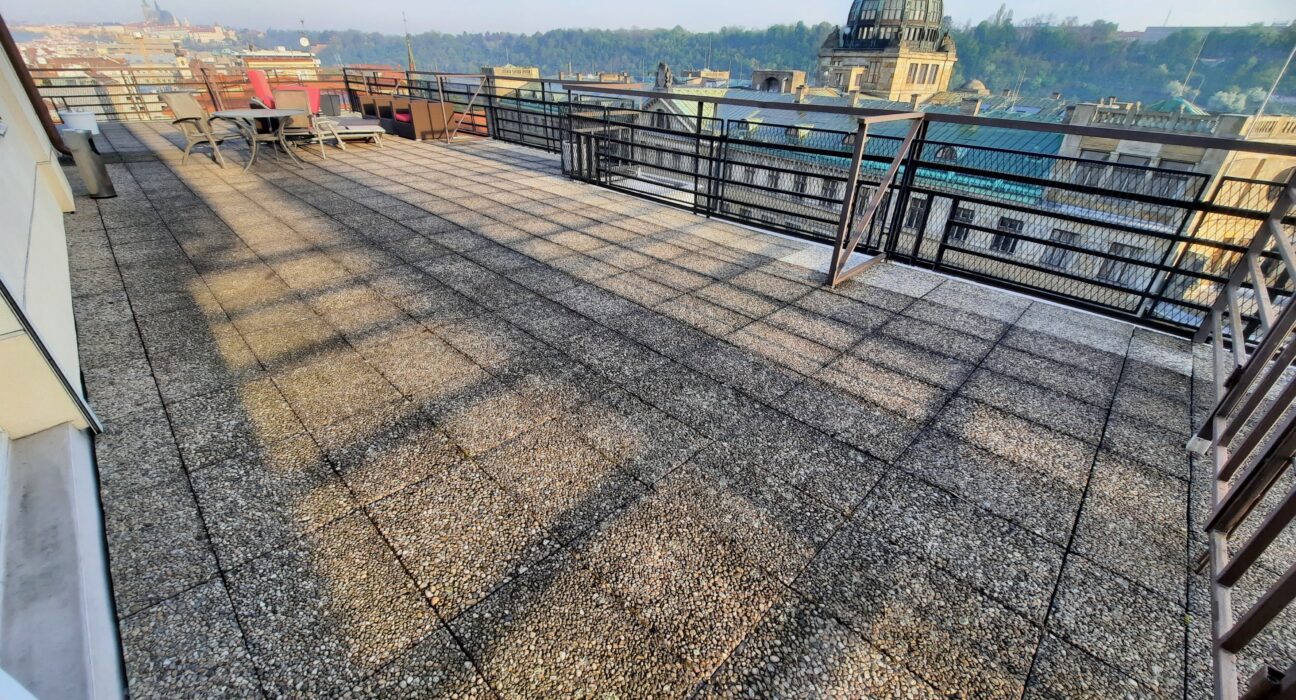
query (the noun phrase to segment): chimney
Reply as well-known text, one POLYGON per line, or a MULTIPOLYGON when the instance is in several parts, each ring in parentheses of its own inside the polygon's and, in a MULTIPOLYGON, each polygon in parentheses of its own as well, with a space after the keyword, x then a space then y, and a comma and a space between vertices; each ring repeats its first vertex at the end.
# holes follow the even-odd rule
POLYGON ((795 99, 797 103, 802 103, 804 102, 808 92, 808 86, 804 84, 800 84, 795 89, 795 99))
POLYGON ((1011 97, 1012 93, 1011 89, 1006 88, 1002 90, 1002 97, 1011 97))
POLYGON ((969 97, 963 99, 960 104, 960 113, 969 116, 975 116, 979 115, 982 101, 977 97, 969 97))
POLYGON ((847 92, 848 97, 850 106, 854 107, 858 102, 860 98, 860 91, 857 89, 852 89, 847 92))
POLYGON ((1051 92, 1051 99, 1055 100, 1062 100, 1062 93, 1058 91, 1051 92))
POLYGON ((1107 104, 1111 105, 1115 105, 1117 100, 1117 96, 1111 95, 1107 97, 1107 104))
POLYGON ((912 110, 917 110, 921 97, 919 94, 915 93, 910 96, 909 104, 912 110))

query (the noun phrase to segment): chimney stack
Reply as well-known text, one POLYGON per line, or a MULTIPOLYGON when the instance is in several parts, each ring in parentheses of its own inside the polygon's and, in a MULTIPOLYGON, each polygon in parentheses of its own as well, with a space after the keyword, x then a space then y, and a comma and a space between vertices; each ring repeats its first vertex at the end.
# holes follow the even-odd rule
POLYGON ((1107 104, 1111 105, 1115 105, 1117 101, 1117 97, 1113 95, 1111 95, 1107 97, 1107 104))
POLYGON ((849 99, 849 103, 852 107, 856 106, 859 100, 860 96, 860 91, 857 89, 852 89, 848 91, 847 95, 849 99))
POLYGON ((1051 93, 1051 99, 1056 100, 1062 100, 1062 93, 1059 91, 1055 91, 1051 93))
POLYGON ((982 101, 979 97, 969 97, 963 99, 960 104, 960 113, 969 116, 975 116, 979 115, 982 101))
POLYGON ((1011 89, 1005 88, 1004 90, 1003 88, 1002 93, 1001 93, 1003 97, 1011 97, 1012 93, 1011 89))
POLYGON ((804 103, 809 87, 805 84, 800 84, 795 89, 795 99, 797 103, 804 103))
POLYGON ((920 95, 915 93, 916 94, 911 94, 909 102, 911 109, 916 111, 920 102, 920 95))

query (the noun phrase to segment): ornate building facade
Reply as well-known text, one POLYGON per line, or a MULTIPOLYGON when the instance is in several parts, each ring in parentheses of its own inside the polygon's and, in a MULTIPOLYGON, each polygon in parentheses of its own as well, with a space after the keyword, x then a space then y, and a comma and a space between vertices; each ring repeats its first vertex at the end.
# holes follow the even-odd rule
POLYGON ((957 56, 953 40, 943 29, 943 0, 854 0, 845 27, 836 30, 826 39, 819 52, 820 83, 825 86, 878 98, 920 104, 935 94, 948 90, 957 56))

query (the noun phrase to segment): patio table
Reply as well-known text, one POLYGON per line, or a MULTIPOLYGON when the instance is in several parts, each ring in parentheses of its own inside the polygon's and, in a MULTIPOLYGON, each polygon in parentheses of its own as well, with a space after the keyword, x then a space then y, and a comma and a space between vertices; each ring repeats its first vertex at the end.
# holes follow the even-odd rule
POLYGON ((303 163, 296 157, 286 140, 284 130, 288 120, 295 116, 304 115, 306 111, 295 109, 249 109, 222 110, 214 112, 211 117, 232 121, 249 144, 250 154, 248 162, 244 169, 245 173, 253 165, 258 153, 258 143, 263 142, 279 145, 298 167, 304 167, 303 163), (272 130, 271 134, 257 134, 256 123, 260 118, 270 121, 272 130))

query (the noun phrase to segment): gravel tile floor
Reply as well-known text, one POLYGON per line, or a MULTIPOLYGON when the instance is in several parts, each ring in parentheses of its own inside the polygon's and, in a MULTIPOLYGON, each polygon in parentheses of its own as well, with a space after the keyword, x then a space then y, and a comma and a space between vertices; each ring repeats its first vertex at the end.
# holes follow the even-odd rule
POLYGON ((384 149, 357 144, 297 168, 268 157, 247 174, 197 156, 184 166, 168 125, 148 122, 104 129, 117 199, 81 200, 68 225, 75 304, 89 396, 109 428, 96 445, 117 606, 132 697, 296 696, 339 697, 1198 697, 1209 685, 1200 605, 1188 577, 1194 467, 1178 446, 1202 400, 1189 344, 1131 326, 914 269, 885 264, 834 291, 800 261, 826 258, 826 248, 725 224, 565 179, 554 156, 492 140, 440 146, 390 139, 384 149))

